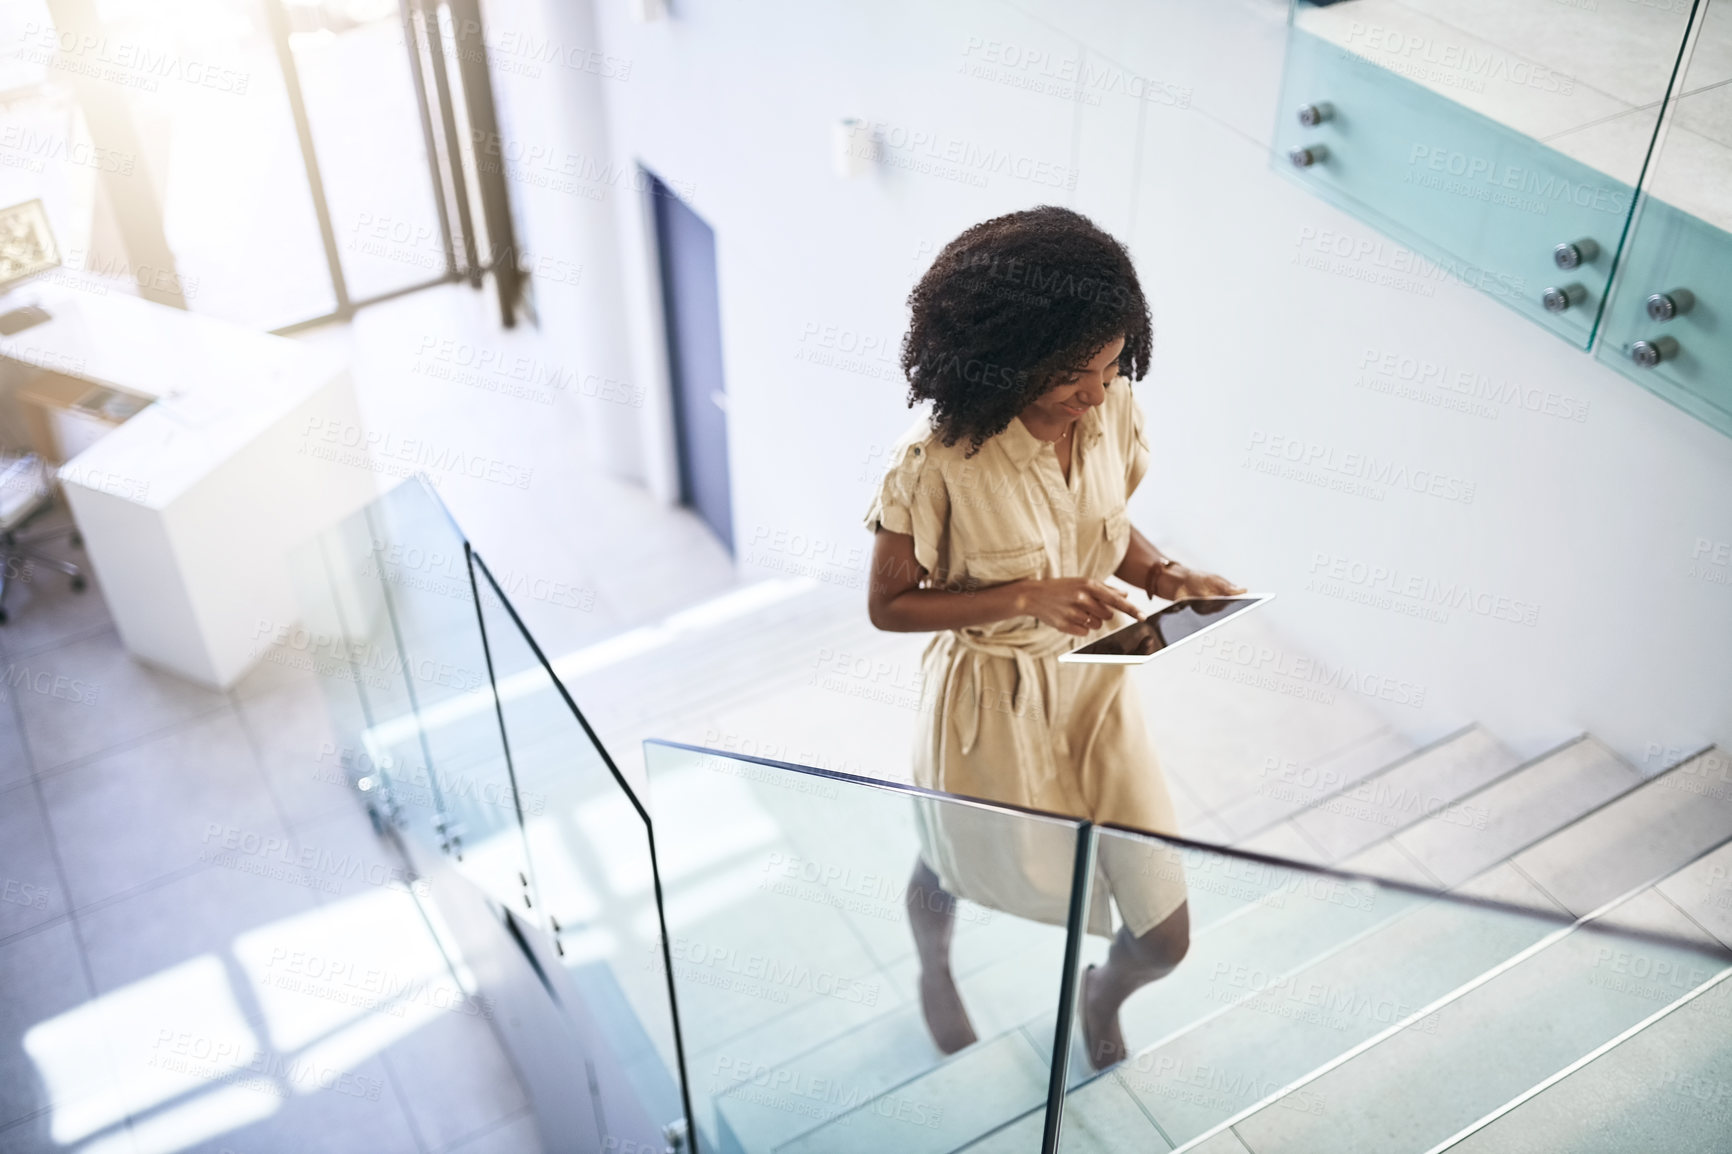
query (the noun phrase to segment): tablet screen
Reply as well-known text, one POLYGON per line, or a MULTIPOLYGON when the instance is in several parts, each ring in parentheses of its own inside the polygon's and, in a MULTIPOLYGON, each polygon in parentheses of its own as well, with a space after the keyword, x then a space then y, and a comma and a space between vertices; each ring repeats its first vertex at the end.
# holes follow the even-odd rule
POLYGON ((1231 618, 1268 600, 1266 596, 1231 597, 1190 599, 1174 603, 1142 619, 1067 655, 1072 658, 1147 658, 1227 619, 1231 618))

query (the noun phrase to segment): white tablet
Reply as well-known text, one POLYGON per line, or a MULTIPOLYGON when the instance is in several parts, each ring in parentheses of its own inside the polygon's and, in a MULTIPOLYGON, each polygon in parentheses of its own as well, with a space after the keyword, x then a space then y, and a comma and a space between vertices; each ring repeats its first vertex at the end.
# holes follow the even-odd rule
POLYGON ((1239 617, 1246 612, 1273 599, 1273 594, 1246 593, 1240 595, 1182 600, 1173 603, 1096 641, 1059 656, 1058 661, 1129 664, 1142 664, 1156 655, 1239 617))

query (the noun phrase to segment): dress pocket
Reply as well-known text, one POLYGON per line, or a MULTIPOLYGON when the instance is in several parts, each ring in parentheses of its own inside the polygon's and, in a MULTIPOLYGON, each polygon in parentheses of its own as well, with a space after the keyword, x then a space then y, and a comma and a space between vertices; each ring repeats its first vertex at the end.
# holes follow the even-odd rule
POLYGON ((1043 544, 1035 542, 1013 548, 980 552, 969 556, 967 563, 968 575, 984 584, 997 584, 1017 580, 1039 577, 1044 569, 1046 554, 1043 544))
POLYGON ((1131 526, 1127 513, 1123 509, 1108 515, 1103 522, 1103 532, 1107 545, 1107 550, 1115 568, 1123 559, 1128 548, 1131 526))

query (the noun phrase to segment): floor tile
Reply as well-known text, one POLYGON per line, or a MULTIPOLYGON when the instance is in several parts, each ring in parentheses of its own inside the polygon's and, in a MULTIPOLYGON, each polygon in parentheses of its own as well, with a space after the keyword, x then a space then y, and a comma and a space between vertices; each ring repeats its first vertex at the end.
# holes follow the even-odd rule
POLYGON ((337 903, 353 896, 390 892, 425 896, 433 882, 429 879, 411 878, 406 864, 396 845, 380 836, 356 799, 316 822, 297 823, 291 833, 296 859, 311 879, 309 886, 323 904, 337 903))
POLYGON ((132 1129, 141 1154, 281 1154, 317 1151, 321 1154, 413 1154, 420 1149, 405 1112, 392 1087, 384 1061, 375 1059, 347 1068, 313 1062, 273 1062, 262 1067, 276 1072, 267 1077, 251 1077, 233 1081, 214 1079, 205 1094, 154 1115, 133 1120, 132 1129), (204 1141, 184 1145, 188 1127, 200 1125, 199 1111, 219 1094, 233 1094, 238 1086, 274 1108, 257 1122, 221 1131, 204 1141))
POLYGON ((339 733, 320 683, 311 679, 264 692, 237 696, 235 708, 273 794, 288 822, 294 824, 360 808, 360 796, 351 785, 349 766, 365 764, 353 751, 354 733, 339 733))
POLYGON ((214 865, 86 911, 79 916, 79 934, 97 992, 108 993, 136 983, 200 955, 219 957, 233 978, 239 973, 230 959, 236 938, 250 930, 317 909, 311 889, 282 876, 272 877, 214 865))
POLYGON ((16 692, 29 749, 39 773, 165 729, 221 707, 225 702, 223 695, 142 664, 125 651, 116 632, 106 631, 12 660, 15 675, 26 676, 44 691, 16 692))
POLYGON ((33 783, 24 783, 0 791, 0 940, 66 913, 66 904, 50 844, 47 824, 33 783))
POLYGON ((24 741, 18 712, 11 693, 0 691, 0 790, 27 779, 32 775, 32 764, 24 741))
POLYGON ((42 790, 74 907, 106 898, 184 870, 213 862, 242 871, 275 869, 288 835, 278 819, 237 719, 227 707, 208 717, 42 780, 42 790))
POLYGON ((436 1020, 395 1044, 386 1057, 402 1089, 416 1132, 430 1149, 438 1150, 470 1138, 524 1109, 529 1102, 514 1070, 489 1027, 479 1018, 446 1013, 436 1015, 436 1020))
POLYGON ((493 1128, 445 1149, 439 1154, 540 1154, 543 1148, 531 1114, 523 1113, 502 1122, 493 1128))
POLYGON ((283 690, 318 683, 318 673, 304 666, 299 655, 289 645, 273 645, 265 649, 254 665, 230 687, 229 692, 238 702, 283 690))
MULTIPOLYGON (((48 1082, 34 1055, 41 1056, 44 1036, 30 1031, 87 1002, 92 996, 79 955, 79 946, 71 924, 61 923, 0 945, 0 1127, 52 1107, 98 1093, 104 1088, 105 1053, 87 1055, 86 1077, 48 1082)), ((0 1150, 10 1141, 20 1149, 28 1148, 21 1136, 0 1134, 0 1150)), ((27 1127, 33 1135, 38 1127, 27 1127)))

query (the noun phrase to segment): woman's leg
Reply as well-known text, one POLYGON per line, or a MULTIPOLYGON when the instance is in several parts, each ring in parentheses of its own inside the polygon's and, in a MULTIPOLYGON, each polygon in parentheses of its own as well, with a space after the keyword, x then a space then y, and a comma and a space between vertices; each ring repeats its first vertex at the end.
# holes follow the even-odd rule
POLYGON ((1184 957, 1189 947, 1188 904, 1181 904, 1170 916, 1140 936, 1130 934, 1128 927, 1122 927, 1113 941, 1105 964, 1085 970, 1082 1004, 1083 1032, 1090 1063, 1097 1070, 1124 1060, 1128 1053, 1117 1016, 1124 1001, 1136 990, 1169 974, 1184 957))
POLYGON ((955 898, 942 888, 939 877, 918 857, 906 893, 906 903, 921 968, 920 989, 922 1010, 933 1039, 944 1054, 954 1053, 975 1042, 977 1037, 968 1018, 950 969, 950 947, 954 929, 955 898))

